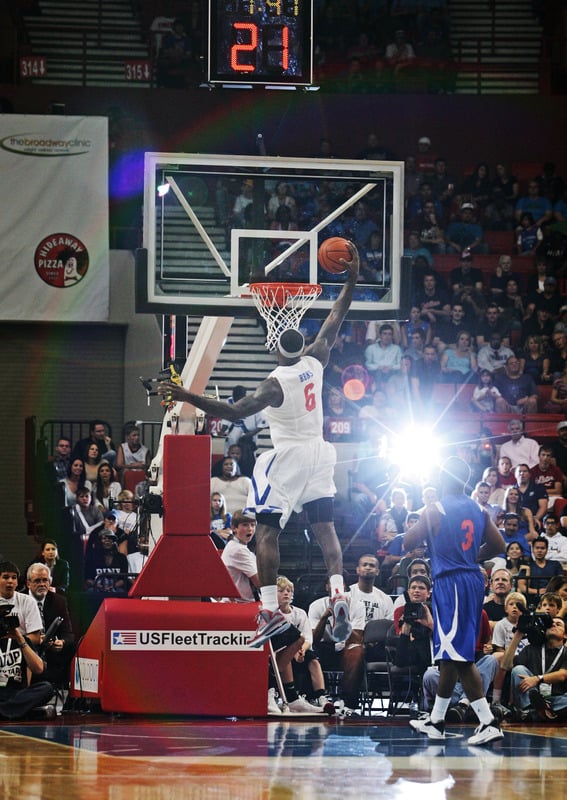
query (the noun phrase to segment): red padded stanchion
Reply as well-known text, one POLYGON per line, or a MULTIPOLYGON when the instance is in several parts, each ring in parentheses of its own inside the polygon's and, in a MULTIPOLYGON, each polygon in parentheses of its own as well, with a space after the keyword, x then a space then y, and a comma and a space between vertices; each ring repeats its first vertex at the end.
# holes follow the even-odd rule
POLYGON ((210 530, 210 498, 211 440, 209 436, 170 435, 164 438, 163 473, 163 502, 164 508, 163 533, 167 535, 208 535, 210 530))

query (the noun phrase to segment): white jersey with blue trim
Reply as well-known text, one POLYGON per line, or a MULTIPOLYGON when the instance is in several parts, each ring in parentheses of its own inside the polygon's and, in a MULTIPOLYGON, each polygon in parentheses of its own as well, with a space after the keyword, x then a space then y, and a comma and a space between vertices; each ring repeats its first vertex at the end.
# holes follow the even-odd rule
POLYGON ((323 421, 322 392, 323 382, 323 366, 319 360, 311 356, 303 356, 294 365, 278 366, 268 377, 277 379, 283 391, 283 403, 278 407, 267 406, 263 411, 269 425, 272 442, 275 449, 305 443, 308 439, 322 439, 323 421))

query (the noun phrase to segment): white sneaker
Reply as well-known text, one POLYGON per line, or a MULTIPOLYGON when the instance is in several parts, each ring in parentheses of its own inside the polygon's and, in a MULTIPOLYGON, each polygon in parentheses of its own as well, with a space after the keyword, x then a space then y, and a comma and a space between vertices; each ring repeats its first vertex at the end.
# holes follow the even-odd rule
POLYGON ((504 735, 494 717, 490 724, 482 724, 477 727, 473 735, 467 741, 467 745, 481 745, 490 743, 490 742, 502 739, 504 735))
POLYGON ((323 708, 319 706, 313 705, 306 700, 302 695, 295 700, 288 703, 288 707, 290 712, 299 713, 318 714, 323 712, 323 708))
POLYGON ((335 714, 335 708, 334 704, 332 700, 329 696, 325 695, 321 695, 321 696, 313 700, 312 703, 317 706, 321 708, 325 713, 330 714, 335 714))
POLYGON ((275 688, 268 688, 268 695, 267 714, 281 714, 281 709, 277 702, 275 695, 275 688))
POLYGON ((337 592, 331 599, 332 618, 331 627, 331 637, 336 642, 344 642, 350 635, 352 631, 352 626, 349 620, 349 607, 346 598, 341 594, 337 592))
POLYGON ((257 619, 257 629, 255 635, 248 640, 248 646, 255 648, 259 648, 269 639, 278 634, 282 633, 290 627, 290 623, 279 609, 272 611, 263 608, 258 614, 257 619))
POLYGON ((418 732, 427 735, 429 739, 440 740, 445 740, 445 725, 444 721, 433 723, 430 718, 430 715, 424 718, 412 719, 408 722, 412 728, 418 732))

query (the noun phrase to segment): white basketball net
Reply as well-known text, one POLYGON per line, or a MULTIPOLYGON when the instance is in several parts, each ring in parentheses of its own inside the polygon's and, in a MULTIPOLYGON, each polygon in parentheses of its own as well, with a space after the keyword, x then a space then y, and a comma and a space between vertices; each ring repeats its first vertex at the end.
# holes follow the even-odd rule
POLYGON ((289 329, 299 330, 301 320, 306 310, 310 308, 323 289, 318 284, 278 283, 257 283, 250 285, 250 292, 258 311, 266 322, 267 327, 266 348, 271 351, 275 350, 280 336, 283 331, 289 329))

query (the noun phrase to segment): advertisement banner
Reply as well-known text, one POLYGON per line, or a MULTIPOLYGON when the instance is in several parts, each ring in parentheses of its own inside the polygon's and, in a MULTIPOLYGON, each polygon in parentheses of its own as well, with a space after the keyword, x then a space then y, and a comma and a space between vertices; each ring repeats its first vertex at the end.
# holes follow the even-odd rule
POLYGON ((106 117, 68 117, 56 115, 0 115, 0 168, 3 190, 0 197, 0 320, 78 322, 107 320, 109 312, 108 189, 108 122, 106 117))

